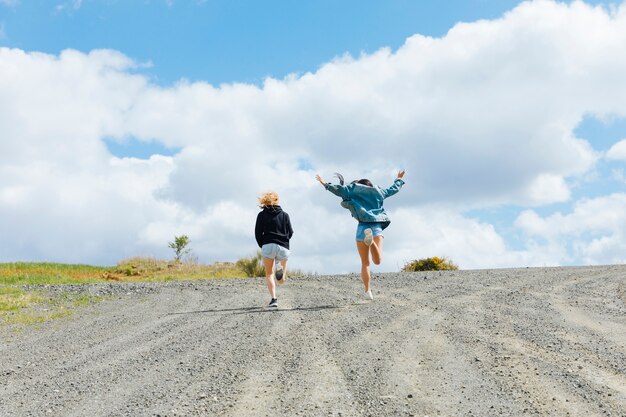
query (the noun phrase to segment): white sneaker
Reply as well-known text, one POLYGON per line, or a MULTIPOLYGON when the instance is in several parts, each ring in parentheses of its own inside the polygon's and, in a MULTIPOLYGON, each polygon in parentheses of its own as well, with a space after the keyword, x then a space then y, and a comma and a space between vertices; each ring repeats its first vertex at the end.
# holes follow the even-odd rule
POLYGON ((373 300, 373 298, 372 291, 370 290, 366 292, 364 292, 364 298, 368 300, 373 300))
POLYGON ((363 242, 368 246, 370 246, 372 244, 373 240, 372 229, 370 228, 368 228, 364 230, 364 232, 365 236, 363 242))

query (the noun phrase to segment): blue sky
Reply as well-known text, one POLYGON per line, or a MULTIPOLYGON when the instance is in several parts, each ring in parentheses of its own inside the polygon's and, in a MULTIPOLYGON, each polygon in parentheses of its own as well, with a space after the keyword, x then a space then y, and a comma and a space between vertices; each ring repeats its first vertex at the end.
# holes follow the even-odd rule
MULTIPOLYGON (((214 84, 233 82, 260 83, 267 76, 282 78, 288 74, 314 71, 323 63, 345 53, 357 56, 362 52, 371 53, 382 47, 399 48, 409 36, 417 33, 436 37, 443 36, 455 23, 497 18, 520 2, 516 0, 471 0, 425 1, 397 0, 382 1, 362 0, 276 1, 222 0, 218 1, 112 0, 28 1, 8 0, 11 6, 0 9, 0 20, 3 24, 5 35, 2 43, 7 46, 56 54, 69 47, 85 52, 99 48, 115 49, 140 62, 150 62, 153 66, 146 70, 160 84, 169 84, 180 79, 201 80, 214 84)), ((603 4, 597 0, 586 3, 603 4)))
MULTIPOLYGON (((485 0, 423 1, 134 1, 94 0, 46 1, 0 0, 0 96, 0 108, 7 109, 0 123, 12 127, 1 134, 0 213, 4 219, 37 218, 13 245, 5 239, 0 261, 41 260, 110 264, 130 255, 168 257, 167 241, 175 234, 187 233, 201 262, 232 260, 254 251, 249 218, 255 218, 254 197, 264 189, 277 188, 300 222, 296 228, 294 261, 303 268, 323 272, 345 272, 353 270, 352 220, 310 180, 317 171, 329 179, 335 170, 385 183, 399 167, 408 169, 407 188, 388 205, 397 220, 388 233, 388 259, 381 270, 395 270, 411 258, 446 255, 467 268, 626 262, 625 218, 612 215, 625 193, 626 115, 619 93, 624 84, 619 33, 625 15, 623 3, 485 0), (55 246, 59 233, 67 232, 66 251, 55 246)), ((0 225, 10 231, 15 221, 0 225)))

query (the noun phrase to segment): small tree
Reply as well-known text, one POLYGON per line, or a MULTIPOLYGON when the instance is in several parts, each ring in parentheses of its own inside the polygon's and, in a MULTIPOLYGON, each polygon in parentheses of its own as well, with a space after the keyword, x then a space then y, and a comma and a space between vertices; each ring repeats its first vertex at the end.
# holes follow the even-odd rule
POLYGON ((458 270, 458 266, 451 261, 444 257, 440 258, 435 256, 436 257, 426 258, 416 260, 406 263, 402 269, 403 272, 430 271, 441 270, 458 270))
POLYGON ((256 255, 249 257, 240 259, 236 262, 236 266, 240 268, 244 273, 248 277, 265 277, 265 271, 264 267, 261 262, 262 256, 260 251, 257 251, 256 255))
POLYGON ((180 262, 183 256, 190 253, 191 250, 186 247, 189 243, 189 238, 185 235, 180 236, 175 236, 174 242, 169 242, 168 246, 174 250, 175 254, 175 262, 180 262))

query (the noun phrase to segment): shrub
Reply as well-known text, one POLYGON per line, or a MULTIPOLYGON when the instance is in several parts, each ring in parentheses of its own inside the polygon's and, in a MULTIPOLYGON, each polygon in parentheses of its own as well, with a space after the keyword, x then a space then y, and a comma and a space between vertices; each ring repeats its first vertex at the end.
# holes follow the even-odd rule
POLYGON ((265 277, 265 271, 264 267, 261 262, 261 252, 257 251, 256 255, 249 257, 240 259, 236 262, 236 266, 240 268, 244 273, 248 277, 265 277))
POLYGON ((446 258, 441 258, 434 256, 436 257, 425 258, 413 261, 406 263, 402 269, 403 272, 430 271, 443 270, 458 270, 458 266, 451 261, 446 258))

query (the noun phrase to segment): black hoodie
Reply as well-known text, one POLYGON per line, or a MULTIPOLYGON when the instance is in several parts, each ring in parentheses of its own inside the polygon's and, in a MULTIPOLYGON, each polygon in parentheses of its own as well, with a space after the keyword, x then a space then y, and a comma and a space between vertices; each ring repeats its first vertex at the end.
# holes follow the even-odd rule
POLYGON ((290 221, 289 215, 279 206, 274 206, 265 206, 262 211, 258 214, 255 229, 255 236, 259 247, 269 243, 275 243, 289 250, 289 241, 293 234, 293 230, 290 221))

